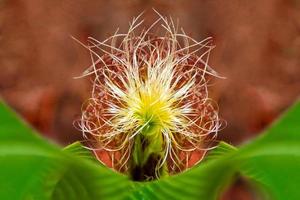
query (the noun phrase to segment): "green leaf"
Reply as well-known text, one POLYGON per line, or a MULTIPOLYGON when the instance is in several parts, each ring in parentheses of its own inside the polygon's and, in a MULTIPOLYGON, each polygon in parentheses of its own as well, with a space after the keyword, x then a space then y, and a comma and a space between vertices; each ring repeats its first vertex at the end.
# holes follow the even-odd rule
POLYGON ((79 142, 75 142, 67 146, 63 149, 64 152, 68 152, 68 153, 72 154, 72 155, 80 158, 89 160, 101 165, 102 165, 96 158, 96 157, 92 155, 91 151, 83 147, 81 143, 79 142))
POLYGON ((25 123, 13 112, 4 104, 0 102, 0 164, 1 168, 0 173, 0 199, 12 200, 25 199, 115 199, 124 198, 131 186, 131 184, 126 176, 116 173, 109 169, 95 162, 88 154, 88 152, 83 150, 78 143, 71 145, 63 151, 55 145, 48 142, 37 135, 34 130, 25 123))
POLYGON ((0 164, 1 168, 0 173, 0 195, 1 199, 44 199, 50 196, 44 189, 45 184, 42 184, 48 171, 49 171, 52 165, 49 161, 49 158, 58 158, 57 152, 58 152, 54 145, 45 142, 36 134, 34 130, 18 119, 17 115, 10 110, 7 106, 0 102, 0 164))
POLYGON ((183 199, 192 200, 201 199, 210 200, 217 199, 226 186, 240 173, 263 186, 269 193, 272 199, 300 199, 300 193, 298 187, 300 180, 300 125, 299 121, 300 111, 300 103, 296 104, 280 119, 274 125, 267 129, 263 135, 243 146, 239 150, 225 143, 220 143, 218 147, 209 153, 206 159, 197 166, 181 174, 151 182, 132 182, 125 176, 111 170, 98 163, 91 154, 78 143, 74 143, 62 150, 58 146, 48 142, 39 136, 4 104, 0 102, 0 199, 117 199, 175 199, 179 200, 183 199))
POLYGON ((52 199, 92 199, 119 199, 124 197, 130 188, 130 185, 127 177, 123 175, 116 173, 93 162, 80 158, 82 159, 74 160, 64 165, 65 167, 65 172, 60 174, 62 175, 57 183, 52 195, 52 199))
POLYGON ((287 199, 292 200, 296 200, 300 199, 300 192, 299 188, 300 178, 300 102, 298 102, 268 129, 264 133, 263 135, 241 148, 237 155, 237 159, 239 160, 241 172, 243 173, 251 179, 262 184, 269 193, 272 199, 276 199, 283 200, 287 199))
POLYGON ((209 152, 208 153, 202 162, 207 162, 205 161, 213 160, 224 157, 225 156, 238 150, 237 148, 227 143, 222 141, 223 142, 220 142, 216 148, 209 152))

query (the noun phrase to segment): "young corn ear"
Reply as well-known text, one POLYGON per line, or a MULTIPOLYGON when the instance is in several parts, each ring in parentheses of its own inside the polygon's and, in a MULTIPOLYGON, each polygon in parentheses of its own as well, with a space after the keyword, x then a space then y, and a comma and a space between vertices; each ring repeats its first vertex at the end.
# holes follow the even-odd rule
POLYGON ((101 42, 89 37, 87 48, 91 54, 92 64, 81 77, 92 75, 93 79, 92 97, 83 105, 82 116, 78 124, 90 148, 94 151, 99 160, 115 170, 128 174, 136 181, 150 180, 180 172, 199 162, 209 148, 212 148, 211 144, 222 124, 219 119, 217 109, 212 100, 208 98, 208 92, 207 88, 208 82, 212 77, 220 77, 208 64, 209 53, 213 48, 210 37, 199 42, 186 35, 183 31, 179 32, 171 19, 167 19, 158 14, 159 18, 147 29, 140 29, 143 21, 138 18, 134 19, 129 28, 128 32, 124 34, 117 32, 107 39, 101 42), (154 28, 157 29, 154 35, 154 28))

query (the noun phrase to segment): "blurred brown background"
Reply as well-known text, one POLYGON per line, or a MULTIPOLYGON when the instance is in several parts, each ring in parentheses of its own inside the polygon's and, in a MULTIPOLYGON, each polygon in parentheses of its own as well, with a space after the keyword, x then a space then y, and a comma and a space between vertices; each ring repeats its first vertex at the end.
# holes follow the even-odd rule
MULTIPOLYGON (((227 128, 220 132, 220 138, 234 144, 239 144, 258 133, 295 101, 299 97, 300 87, 300 0, 233 0, 229 1, 215 0, 104 0, 93 1, 75 0, 53 0, 49 1, 33 0, 0 0, 0 95, 35 127, 47 136, 62 144, 67 144, 75 140, 81 139, 81 133, 75 130, 72 123, 80 114, 81 103, 90 96, 90 83, 88 78, 76 80, 72 78, 80 75, 90 63, 88 52, 71 38, 71 35, 84 42, 89 35, 101 41, 114 32, 119 26, 124 32, 133 17, 145 11, 146 25, 152 22, 157 17, 151 8, 155 8, 164 15, 179 19, 181 25, 189 35, 199 40, 212 35, 217 46, 212 54, 210 63, 222 75, 228 78, 224 80, 217 80, 211 90, 211 96, 219 102, 220 116, 228 122, 227 128)), ((237 196, 239 190, 234 190, 237 196)), ((226 194, 230 196, 232 190, 226 194)))
POLYGON ((221 75, 226 76, 227 80, 217 80, 211 90, 211 96, 219 102, 220 114, 228 123, 227 128, 220 133, 220 138, 232 143, 237 144, 257 133, 267 125, 298 97, 300 90, 300 0, 258 0, 250 1, 234 0, 230 1, 212 0, 114 0, 110 1, 58 0, 45 1, 37 0, 0 0, 0 93, 3 98, 37 128, 43 133, 61 143, 65 144, 80 138, 80 134, 73 128, 72 121, 80 115, 81 103, 90 96, 90 84, 88 78, 76 80, 72 77, 79 76, 90 63, 88 52, 71 38, 71 35, 84 42, 89 35, 101 40, 112 34, 119 26, 124 32, 132 18, 145 10, 146 26, 151 23, 157 17, 152 8, 156 9, 164 15, 179 19, 181 25, 188 34, 199 40, 212 35, 217 46, 211 56, 211 64, 221 75))

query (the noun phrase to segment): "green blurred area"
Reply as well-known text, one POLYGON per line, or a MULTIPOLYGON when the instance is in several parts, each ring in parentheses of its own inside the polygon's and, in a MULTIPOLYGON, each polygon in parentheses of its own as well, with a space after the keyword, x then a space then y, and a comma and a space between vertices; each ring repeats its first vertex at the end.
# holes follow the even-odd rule
MULTIPOLYGON (((210 152, 203 162, 189 170, 177 175, 149 182, 133 182, 126 176, 113 171, 97 162, 90 152, 83 148, 79 143, 75 143, 62 150, 57 146, 38 136, 35 131, 23 122, 4 104, 0 103, 0 164, 1 168, 0 175, 0 199, 101 199, 105 200, 120 199, 161 199, 194 200, 203 199, 207 200, 219 199, 220 195, 240 176, 256 187, 256 192, 252 192, 250 196, 246 196, 242 198, 261 199, 275 199, 282 200, 286 199, 295 200, 299 199, 300 194, 297 186, 300 180, 300 133, 299 117, 300 113, 300 103, 298 102, 259 137, 237 148, 222 142, 217 148, 210 152)), ((232 199, 241 197, 233 194, 232 199)))

